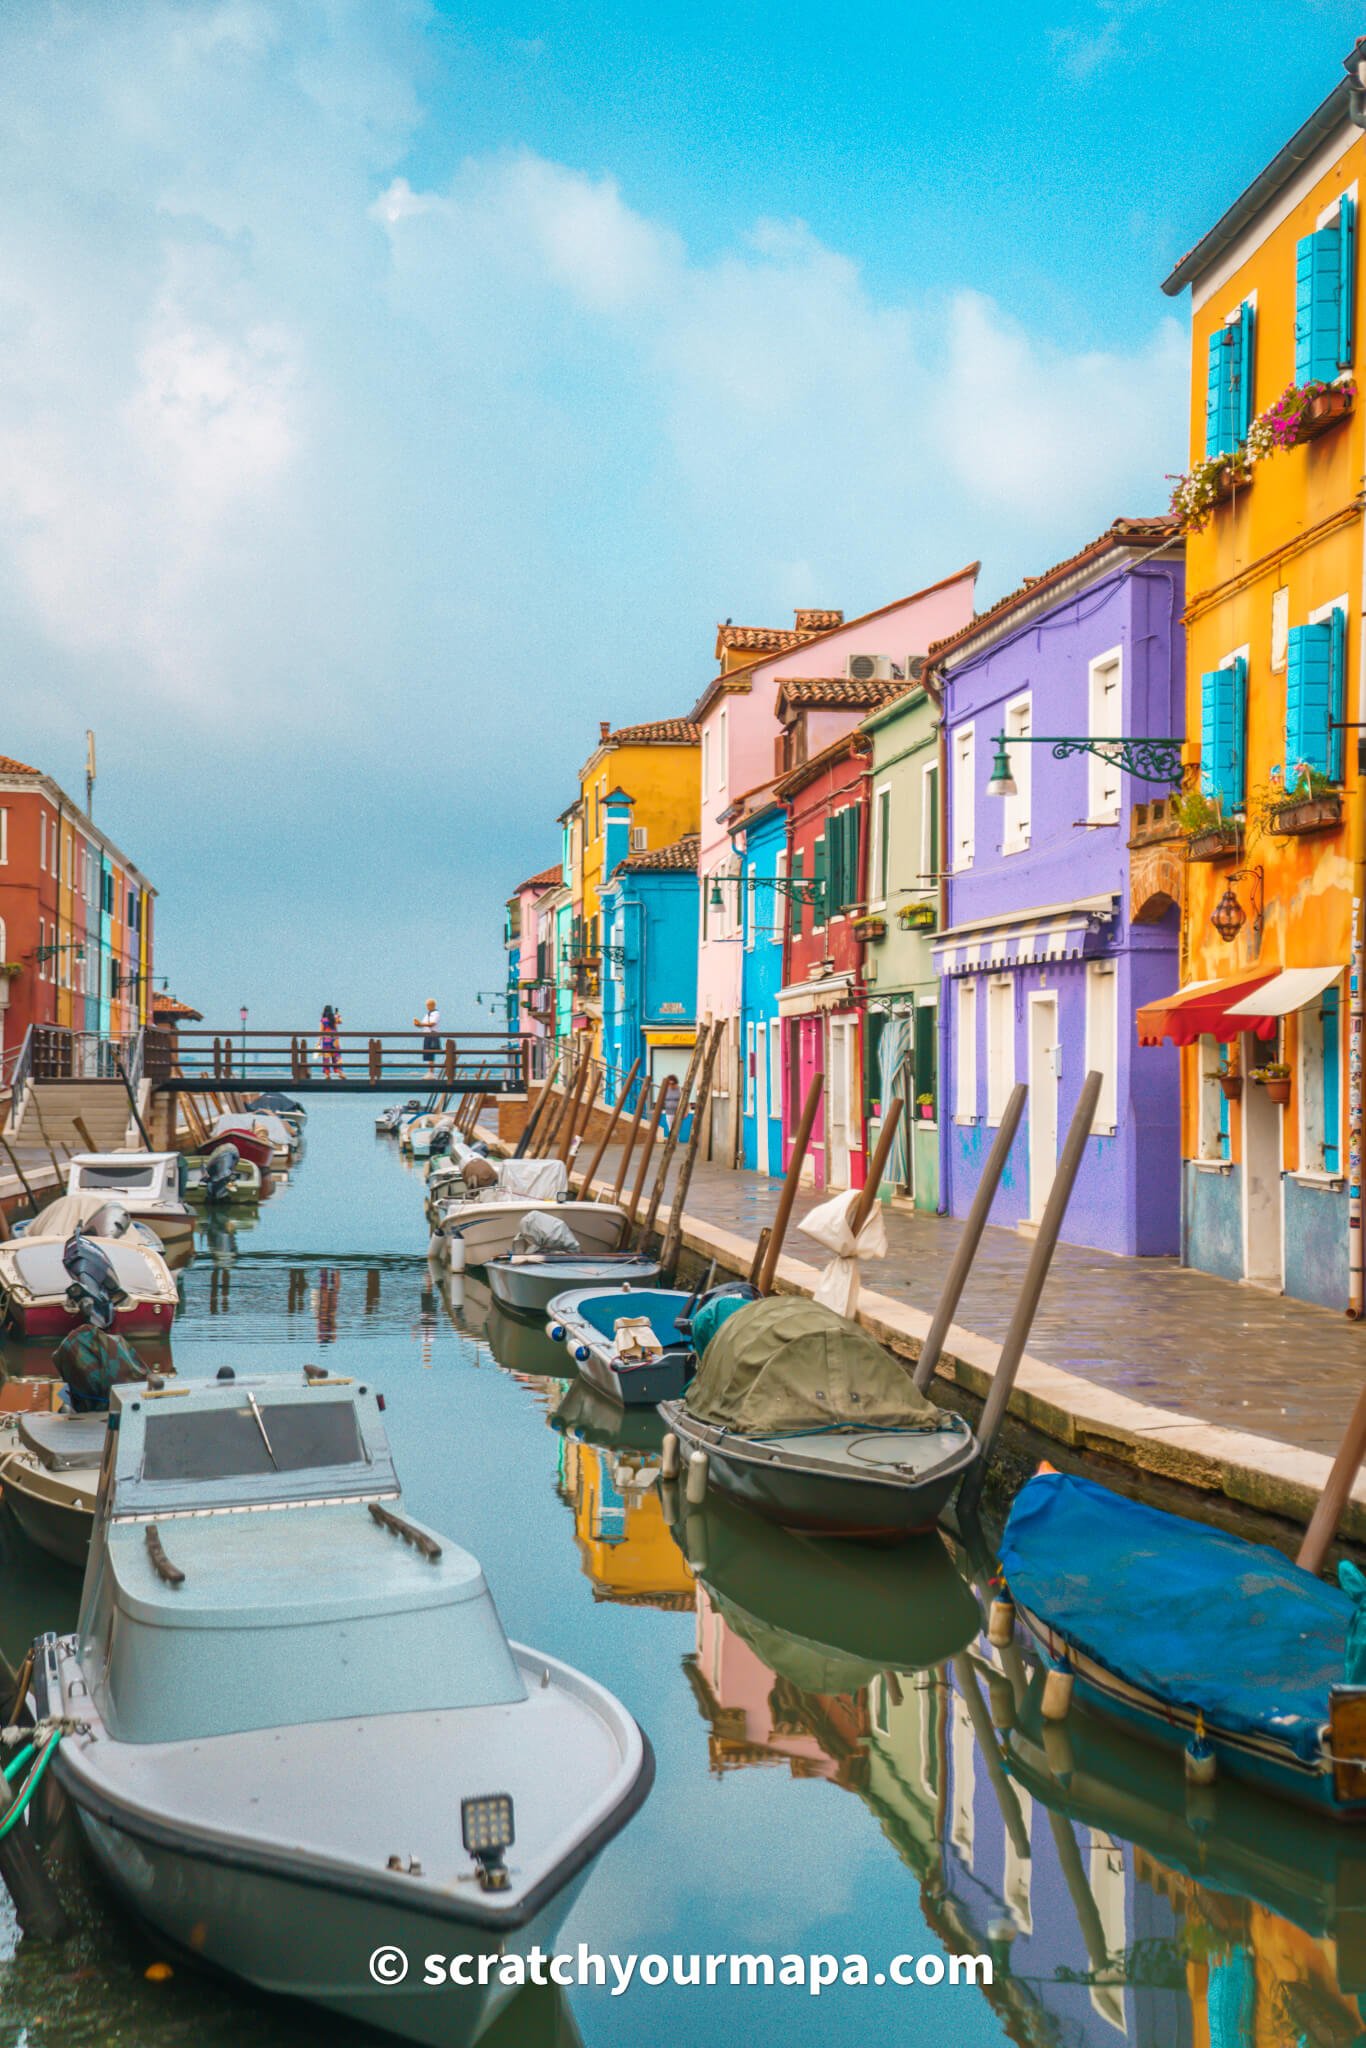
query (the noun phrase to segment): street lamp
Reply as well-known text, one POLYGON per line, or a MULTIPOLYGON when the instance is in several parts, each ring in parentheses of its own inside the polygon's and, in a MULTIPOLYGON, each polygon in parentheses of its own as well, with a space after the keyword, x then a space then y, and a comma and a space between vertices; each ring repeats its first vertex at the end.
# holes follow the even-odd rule
POLYGON ((246 1030, 249 1012, 246 1005, 242 1005, 240 1009, 242 1065, 243 1078, 246 1079, 246 1030))
POLYGON ((1246 878, 1252 883, 1254 894, 1253 940, 1260 940, 1264 911, 1264 871, 1261 865, 1232 871, 1224 892, 1211 916, 1211 923, 1226 944, 1233 943, 1248 920, 1233 886, 1235 882, 1246 878))

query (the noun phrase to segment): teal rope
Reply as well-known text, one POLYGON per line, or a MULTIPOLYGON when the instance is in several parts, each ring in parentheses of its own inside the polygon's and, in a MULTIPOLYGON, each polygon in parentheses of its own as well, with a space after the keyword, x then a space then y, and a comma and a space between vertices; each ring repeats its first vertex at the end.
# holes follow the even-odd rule
POLYGON ((61 1739, 61 1730, 57 1729, 51 1736, 10 1812, 0 1820, 0 1841, 5 1838, 25 1812, 61 1739))
POLYGON ((5 1766, 3 1773, 4 1778, 7 1783, 12 1781, 29 1757, 33 1756, 36 1746, 31 1740, 21 1749, 11 1763, 5 1766))

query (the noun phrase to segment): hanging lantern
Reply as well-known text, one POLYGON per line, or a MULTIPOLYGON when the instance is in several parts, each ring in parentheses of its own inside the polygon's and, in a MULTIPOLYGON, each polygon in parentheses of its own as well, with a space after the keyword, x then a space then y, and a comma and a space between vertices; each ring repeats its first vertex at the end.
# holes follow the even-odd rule
POLYGON ((1225 943, 1230 943, 1238 936, 1246 922, 1246 915, 1230 882, 1227 886, 1212 915, 1210 921, 1225 943))

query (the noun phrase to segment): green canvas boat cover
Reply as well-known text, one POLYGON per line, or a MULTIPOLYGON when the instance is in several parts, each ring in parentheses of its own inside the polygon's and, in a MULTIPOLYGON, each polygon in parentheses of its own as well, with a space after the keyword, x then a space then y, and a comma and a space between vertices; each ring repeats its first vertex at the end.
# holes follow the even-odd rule
POLYGON ((861 1327, 804 1297, 784 1296, 748 1303, 724 1322, 707 1346, 685 1398, 687 1410, 701 1420, 746 1436, 765 1437, 819 1429, 856 1427, 935 1431, 944 1425, 944 1414, 915 1388, 910 1372, 861 1327))

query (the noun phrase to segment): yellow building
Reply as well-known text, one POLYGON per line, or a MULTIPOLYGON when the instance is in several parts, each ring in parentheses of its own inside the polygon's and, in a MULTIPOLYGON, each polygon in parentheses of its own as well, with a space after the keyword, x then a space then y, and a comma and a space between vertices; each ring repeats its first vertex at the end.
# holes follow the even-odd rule
POLYGON ((1354 383, 1363 315, 1357 215, 1366 144, 1353 112, 1358 89, 1345 78, 1164 282, 1168 295, 1192 290, 1191 470, 1173 499, 1187 526, 1187 715, 1184 792, 1170 805, 1143 806, 1134 841, 1169 840, 1182 901, 1182 986, 1169 1003, 1140 1012, 1140 1037, 1182 1046, 1183 1258, 1189 1265, 1341 1309, 1361 1301, 1359 1204, 1361 899, 1366 820, 1354 722, 1360 720, 1363 426, 1354 383))
POLYGON ((575 1013, 591 1033, 593 1054, 601 1054, 601 885, 624 854, 672 845, 700 828, 699 728, 689 719, 667 719, 615 729, 603 720, 597 745, 580 771, 581 887, 576 889, 575 976, 575 1013))

